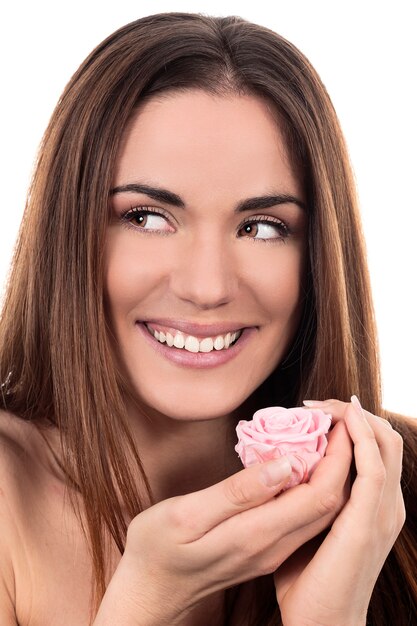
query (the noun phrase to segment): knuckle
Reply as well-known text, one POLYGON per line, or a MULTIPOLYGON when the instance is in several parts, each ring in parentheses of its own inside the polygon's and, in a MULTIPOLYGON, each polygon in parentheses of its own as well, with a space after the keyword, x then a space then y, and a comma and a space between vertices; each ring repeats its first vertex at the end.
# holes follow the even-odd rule
POLYGON ((333 398, 329 398, 324 401, 324 403, 330 410, 330 408, 334 408, 336 410, 342 410, 346 407, 346 403, 338 399, 333 398))
POLYGON ((166 501, 165 516, 165 522, 168 528, 171 528, 175 530, 190 531, 194 530, 197 524, 197 520, 195 515, 182 497, 175 497, 166 501))
POLYGON ((126 535, 126 547, 129 547, 134 550, 139 546, 142 547, 152 541, 153 534, 153 530, 155 523, 155 516, 151 514, 150 510, 145 510, 133 518, 128 525, 126 535))
POLYGON ((334 515, 338 513, 342 507, 344 502, 343 494, 338 494, 334 492, 328 492, 318 497, 316 504, 318 513, 320 517, 324 517, 330 515, 334 515))
POLYGON ((259 567, 258 568, 257 576, 259 577, 266 576, 271 574, 281 565, 281 561, 277 559, 276 559, 270 563, 269 562, 261 563, 259 567))
POLYGON ((369 428, 366 428, 362 435, 363 439, 368 440, 367 443, 372 442, 370 443, 375 444, 376 440, 376 438, 375 433, 373 429, 369 424, 369 428))
POLYGON ((250 564, 257 559, 259 548, 255 542, 247 541, 242 545, 244 546, 240 545, 241 555, 243 560, 246 564, 250 564))
POLYGON ((236 560, 239 562, 241 567, 247 568, 251 569, 257 559, 259 551, 259 547, 256 541, 255 541, 245 534, 236 533, 230 538, 229 545, 230 554, 235 555, 236 560))
POLYGON ((246 506, 251 503, 252 499, 249 492, 247 487, 241 479, 241 476, 237 475, 233 475, 224 483, 225 494, 226 498, 234 505, 244 508, 246 506))
POLYGON ((378 422, 388 428, 393 430, 393 427, 388 418, 383 417, 379 416, 375 416, 378 420, 378 422))
POLYGON ((126 541, 127 544, 131 543, 131 542, 137 535, 140 532, 141 528, 141 522, 140 515, 138 515, 131 521, 127 528, 126 541))
POLYGON ((387 475, 387 474, 386 470, 384 466, 381 461, 378 467, 374 470, 370 477, 371 477, 372 481, 377 488, 381 489, 385 486, 387 475))
POLYGON ((392 441, 391 446, 395 448, 397 452, 402 453, 404 444, 403 437, 397 431, 393 430, 390 434, 392 441))
POLYGON ((262 576, 271 574, 277 570, 293 551, 284 550, 282 546, 275 546, 273 550, 265 551, 257 561, 256 565, 257 567, 257 576, 262 576))

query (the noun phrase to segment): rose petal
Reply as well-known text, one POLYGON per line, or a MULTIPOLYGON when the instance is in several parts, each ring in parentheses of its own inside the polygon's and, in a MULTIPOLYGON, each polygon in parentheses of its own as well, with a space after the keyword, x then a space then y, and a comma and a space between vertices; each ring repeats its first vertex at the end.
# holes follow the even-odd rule
POLYGON ((277 458, 283 455, 289 455, 292 460, 293 473, 286 489, 308 480, 320 459, 324 456, 327 445, 327 434, 331 424, 331 415, 319 409, 307 409, 300 407, 289 409, 282 407, 269 407, 256 411, 252 420, 240 420, 236 428, 238 443, 235 448, 245 466, 277 458))

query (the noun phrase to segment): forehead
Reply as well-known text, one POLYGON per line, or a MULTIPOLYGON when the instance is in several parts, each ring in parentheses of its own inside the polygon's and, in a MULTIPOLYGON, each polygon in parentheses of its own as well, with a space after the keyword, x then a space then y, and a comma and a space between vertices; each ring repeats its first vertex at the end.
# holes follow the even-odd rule
POLYGON ((115 185, 134 181, 136 177, 163 177, 165 183, 180 184, 186 177, 188 185, 204 185, 209 181, 219 187, 254 185, 266 188, 281 182, 287 190, 303 194, 291 163, 278 117, 265 99, 251 95, 214 96, 199 90, 184 91, 154 97, 141 104, 130 121, 122 138, 115 173, 115 185))

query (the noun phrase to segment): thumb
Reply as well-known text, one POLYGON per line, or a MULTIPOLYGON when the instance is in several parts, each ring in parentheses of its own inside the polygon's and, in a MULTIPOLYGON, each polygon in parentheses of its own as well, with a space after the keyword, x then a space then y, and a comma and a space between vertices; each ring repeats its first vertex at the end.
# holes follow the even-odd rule
POLYGON ((286 456, 278 459, 251 466, 236 473, 224 480, 203 490, 182 496, 182 504, 193 521, 193 536, 189 540, 195 540, 223 521, 238 513, 258 506, 269 500, 279 493, 288 481, 292 472, 291 462, 286 456))

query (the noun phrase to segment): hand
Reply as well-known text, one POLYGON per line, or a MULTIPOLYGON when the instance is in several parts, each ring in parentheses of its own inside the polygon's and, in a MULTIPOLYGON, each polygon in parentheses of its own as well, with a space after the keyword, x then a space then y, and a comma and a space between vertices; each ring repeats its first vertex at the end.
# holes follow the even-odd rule
POLYGON ((384 562, 396 539, 405 521, 404 503, 400 485, 402 458, 402 438, 385 420, 362 410, 359 404, 330 400, 313 404, 331 413, 337 425, 345 423, 354 445, 354 454, 357 476, 353 483, 350 497, 323 541, 314 540, 301 548, 278 568, 274 576, 278 600, 284 626, 299 626, 303 624, 326 626, 358 626, 366 623, 366 614, 373 588, 384 562))
POLYGON ((120 614, 125 625, 182 624, 190 611, 205 598, 216 592, 259 576, 272 573, 292 553, 331 524, 346 501, 349 491, 349 473, 352 459, 351 444, 345 426, 342 422, 335 426, 330 436, 326 455, 308 483, 296 486, 276 497, 289 478, 290 467, 267 484, 277 461, 249 467, 206 489, 160 502, 138 515, 129 525, 125 553, 104 597, 95 624, 121 623, 120 614), (115 612, 122 604, 123 612, 115 612))

